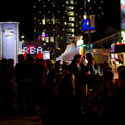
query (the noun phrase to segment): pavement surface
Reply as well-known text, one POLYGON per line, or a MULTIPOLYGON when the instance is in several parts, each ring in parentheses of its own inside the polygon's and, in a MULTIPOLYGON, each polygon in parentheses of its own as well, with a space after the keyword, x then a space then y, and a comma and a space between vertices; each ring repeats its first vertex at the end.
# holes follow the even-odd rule
POLYGON ((0 116, 0 125, 40 125, 39 117, 37 116, 0 116))

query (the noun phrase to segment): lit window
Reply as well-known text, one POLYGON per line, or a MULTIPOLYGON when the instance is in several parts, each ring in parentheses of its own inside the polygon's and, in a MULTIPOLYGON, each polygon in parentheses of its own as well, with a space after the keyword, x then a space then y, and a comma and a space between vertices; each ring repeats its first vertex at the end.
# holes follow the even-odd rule
POLYGON ((68 15, 70 16, 74 16, 74 12, 69 12, 68 15))
POLYGON ((74 33, 75 31, 75 29, 73 28, 69 28, 69 32, 70 32, 74 33))
POLYGON ((42 24, 45 25, 46 24, 46 20, 44 19, 42 19, 42 24))
POLYGON ((50 42, 54 42, 54 37, 50 37, 50 42))
POLYGON ((65 25, 67 25, 67 22, 64 22, 65 25))
POLYGON ((69 17, 69 21, 73 21, 71 22, 75 21, 75 17, 69 17))
POLYGON ((55 19, 51 19, 53 25, 54 23, 55 25, 55 19))
POLYGON ((84 15, 83 18, 86 19, 87 19, 87 15, 84 15))
POLYGON ((73 23, 69 23, 68 26, 70 27, 74 27, 76 25, 73 23))
POLYGON ((51 19, 47 19, 47 24, 50 20, 51 19))
POLYGON ((73 0, 69 3, 71 4, 74 4, 74 1, 73 0))
POLYGON ((74 8, 74 6, 69 6, 68 8, 69 10, 73 10, 74 8))

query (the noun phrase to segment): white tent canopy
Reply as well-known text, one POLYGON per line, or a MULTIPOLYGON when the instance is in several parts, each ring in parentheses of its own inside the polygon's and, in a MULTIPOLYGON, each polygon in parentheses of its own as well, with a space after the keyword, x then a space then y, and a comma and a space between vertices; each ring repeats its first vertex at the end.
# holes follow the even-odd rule
POLYGON ((72 61, 75 55, 80 53, 78 51, 74 44, 70 44, 68 45, 67 46, 65 51, 60 57, 56 58, 56 61, 60 61, 58 60, 69 62, 67 61, 72 61))

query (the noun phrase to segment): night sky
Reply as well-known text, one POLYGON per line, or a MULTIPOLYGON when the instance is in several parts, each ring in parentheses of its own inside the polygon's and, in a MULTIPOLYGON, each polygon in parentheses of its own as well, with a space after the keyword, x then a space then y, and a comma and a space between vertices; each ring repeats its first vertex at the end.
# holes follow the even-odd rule
POLYGON ((20 22, 20 35, 25 35, 25 38, 28 40, 33 39, 32 33, 33 31, 32 16, 33 18, 32 13, 32 0, 17 0, 15 3, 15 0, 0 0, 3 1, 2 4, 2 9, 0 6, 0 21, 16 21, 20 22))
MULTIPOLYGON (((32 1, 34 0, 18 0, 16 3, 15 0, 1 0, 2 3, 1 4, 2 7, 0 7, 0 21, 19 21, 20 23, 20 35, 22 35, 24 34, 26 39, 28 40, 32 40, 33 38, 33 24, 32 19, 33 21, 32 8, 32 1)), ((119 30, 120 30, 120 5, 119 0, 105 0, 105 19, 103 23, 104 25, 104 29, 106 29, 106 27, 111 26, 119 30)))

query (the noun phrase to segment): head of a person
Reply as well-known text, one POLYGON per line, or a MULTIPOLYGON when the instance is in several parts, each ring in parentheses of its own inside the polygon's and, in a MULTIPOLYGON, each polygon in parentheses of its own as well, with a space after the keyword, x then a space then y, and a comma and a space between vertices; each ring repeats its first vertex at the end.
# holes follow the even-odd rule
POLYGON ((104 67, 109 67, 109 65, 108 61, 105 61, 104 63, 104 67))
POLYGON ((35 64, 39 64, 40 60, 39 58, 35 58, 34 62, 35 60, 35 64))
POLYGON ((74 57, 74 61, 76 64, 80 64, 82 61, 82 56, 79 54, 78 54, 74 57))
POLYGON ((46 62, 46 66, 47 68, 51 68, 52 64, 53 65, 51 61, 52 60, 47 59, 46 62))
POLYGON ((112 71, 108 70, 104 72, 104 80, 109 81, 113 81, 113 79, 114 75, 112 71))
POLYGON ((120 70, 119 73, 118 82, 120 86, 120 87, 125 86, 125 68, 124 68, 120 70))
POLYGON ((1 61, 1 67, 4 68, 2 69, 7 68, 7 59, 3 58, 1 61))
POLYGON ((92 54, 91 53, 87 53, 86 56, 87 61, 88 61, 92 58, 92 54))
POLYGON ((27 54, 26 56, 26 60, 29 64, 30 60, 30 58, 33 56, 31 54, 27 54))
POLYGON ((55 64, 60 65, 60 60, 58 62, 57 60, 55 64))
POLYGON ((110 71, 112 72, 112 68, 108 66, 104 68, 103 72, 110 71))
POLYGON ((20 62, 24 62, 24 55, 20 54, 18 56, 18 60, 19 64, 20 62))
POLYGON ((94 58, 90 58, 92 59, 89 59, 88 64, 92 66, 96 65, 95 64, 95 62, 94 58))
POLYGON ((45 65, 45 61, 42 59, 40 59, 39 62, 40 63, 40 67, 44 67, 45 65))
POLYGON ((31 56, 29 59, 29 63, 32 64, 34 63, 34 57, 31 56))
POLYGON ((122 66, 120 66, 117 68, 117 72, 121 72, 119 71, 125 68, 125 67, 123 64, 122 66))
POLYGON ((13 68, 14 68, 14 59, 8 59, 8 67, 13 68))

